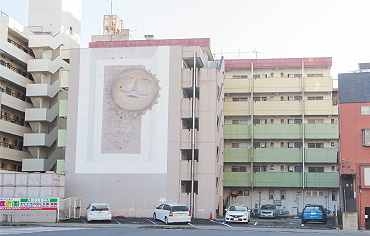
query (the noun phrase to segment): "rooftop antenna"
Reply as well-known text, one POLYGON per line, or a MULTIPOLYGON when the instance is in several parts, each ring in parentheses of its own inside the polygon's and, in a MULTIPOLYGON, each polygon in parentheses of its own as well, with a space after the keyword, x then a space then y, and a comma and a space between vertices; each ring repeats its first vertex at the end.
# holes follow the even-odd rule
POLYGON ((251 52, 255 53, 256 57, 257 60, 257 54, 262 52, 258 52, 256 48, 253 48, 255 49, 251 52))

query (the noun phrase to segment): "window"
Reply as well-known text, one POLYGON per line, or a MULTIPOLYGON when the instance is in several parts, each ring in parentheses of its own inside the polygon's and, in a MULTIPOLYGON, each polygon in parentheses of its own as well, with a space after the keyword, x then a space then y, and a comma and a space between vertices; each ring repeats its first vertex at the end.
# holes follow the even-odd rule
POLYGON ((324 172, 324 167, 308 167, 308 172, 324 172))
POLYGON ((287 77, 290 78, 294 77, 294 74, 287 74, 287 77))
POLYGON ((361 115, 370 115, 370 106, 361 106, 361 115))
POLYGON ((234 172, 239 172, 239 167, 237 166, 232 166, 232 167, 231 171, 234 172))
POLYGON ((323 148, 324 147, 324 143, 308 143, 308 148, 323 148))
POLYGON ((267 172, 267 166, 261 166, 261 172, 267 172))
POLYGON ((308 97, 308 100, 323 100, 323 96, 317 96, 315 97, 308 97))
POLYGON ((260 124, 260 119, 253 119, 253 124, 260 124))
POLYGON ((262 78, 268 78, 268 75, 266 74, 262 74, 262 78))
MULTIPOLYGON (((191 192, 191 181, 189 180, 182 180, 181 183, 181 192, 184 193, 190 194, 191 192)), ((194 189, 193 189, 196 194, 198 194, 198 181, 194 181, 194 189)))
POLYGON ((270 170, 274 170, 274 165, 270 165, 270 170))
POLYGON ((332 201, 337 201, 337 191, 332 191, 332 201))
POLYGON ((370 129, 362 129, 363 141, 363 146, 370 146, 370 129))
POLYGON ((245 97, 241 97, 243 98, 233 98, 233 101, 247 101, 249 100, 245 97))
POLYGON ((274 190, 269 190, 269 200, 273 200, 274 198, 274 190))
POLYGON ((284 165, 280 166, 280 169, 283 173, 284 169, 284 166, 282 166, 284 165))
POLYGON ((232 143, 232 148, 239 148, 239 143, 232 143))
POLYGON ((7 168, 7 164, 5 163, 1 163, 1 167, 2 169, 6 169, 7 168))
POLYGON ((295 120, 291 119, 288 119, 288 124, 293 124, 293 121, 295 120))
POLYGON ((254 142, 253 144, 253 148, 260 148, 260 142, 254 142))
POLYGON ((243 193, 244 196, 249 196, 249 190, 244 190, 243 193))
POLYGON ((284 77, 284 73, 282 73, 281 72, 280 77, 284 77))
POLYGON ((232 120, 232 124, 248 124, 247 120, 232 120))
POLYGON ((331 147, 335 147, 335 142, 331 142, 331 147))
POLYGON ((308 119, 308 124, 323 124, 324 123, 324 119, 308 119))
POLYGON ((260 101, 260 97, 253 97, 253 101, 260 101))
POLYGON ((253 74, 253 78, 260 78, 260 75, 259 74, 255 74, 254 76, 253 74))
POLYGON ((247 172, 246 166, 239 166, 239 172, 247 172))
POLYGON ((281 97, 281 101, 284 101, 284 97, 281 97))
POLYGON ((302 74, 294 74, 294 77, 302 77, 302 74))
POLYGON ((303 144, 302 146, 302 142, 295 142, 294 144, 294 148, 302 148, 303 144))
POLYGON ((248 78, 248 75, 233 75, 232 78, 235 79, 244 79, 248 78))
POLYGON ((273 148, 274 146, 274 142, 270 142, 270 147, 273 148))
POLYGON ((281 190, 280 193, 280 200, 285 200, 286 199, 285 196, 285 190, 281 190))
POLYGON ((335 119, 331 119, 331 124, 334 124, 335 123, 335 119))
POLYGON ((239 148, 248 148, 248 143, 239 143, 239 148))
POLYGON ((260 172, 260 166, 253 166, 253 172, 260 172))
POLYGON ((283 142, 281 142, 280 145, 281 148, 285 147, 285 143, 283 142))
POLYGON ((260 145, 261 143, 261 148, 266 148, 266 142, 261 142, 260 145))
POLYGON ((283 124, 285 123, 284 119, 281 119, 280 123, 283 124))
POLYGON ((270 77, 273 78, 274 78, 274 73, 271 73, 270 77))
POLYGON ((302 124, 302 119, 294 119, 294 124, 302 124))
MULTIPOLYGON (((306 191, 306 196, 315 196, 313 197, 320 196, 324 196, 324 192, 322 191, 306 191)), ((320 209, 322 210, 321 206, 320 209)), ((307 210, 307 207, 306 208, 307 210)))
POLYGON ((302 100, 302 96, 294 96, 294 100, 302 100))
POLYGON ((262 101, 267 101, 267 97, 262 97, 262 101))
POLYGON ((232 166, 232 167, 231 171, 234 172, 246 172, 247 171, 246 166, 232 166))
POLYGON ((271 119, 270 122, 272 124, 274 124, 274 119, 271 119))
POLYGON ((294 143, 292 142, 288 142, 288 148, 293 148, 294 147, 294 143))
POLYGON ((301 166, 295 166, 294 168, 294 172, 299 172, 299 173, 303 172, 303 167, 301 166))
POLYGON ((323 74, 307 74, 307 77, 323 77, 323 74))
POLYGON ((331 170, 334 171, 335 171, 335 166, 331 166, 331 170))

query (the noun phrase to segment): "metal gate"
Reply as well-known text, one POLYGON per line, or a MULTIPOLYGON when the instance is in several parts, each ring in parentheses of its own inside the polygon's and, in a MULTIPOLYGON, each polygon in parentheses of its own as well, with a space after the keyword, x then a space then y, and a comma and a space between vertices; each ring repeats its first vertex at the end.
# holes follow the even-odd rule
POLYGON ((71 197, 73 198, 59 199, 58 218, 58 220, 65 220, 79 218, 81 217, 81 198, 79 197, 71 197))

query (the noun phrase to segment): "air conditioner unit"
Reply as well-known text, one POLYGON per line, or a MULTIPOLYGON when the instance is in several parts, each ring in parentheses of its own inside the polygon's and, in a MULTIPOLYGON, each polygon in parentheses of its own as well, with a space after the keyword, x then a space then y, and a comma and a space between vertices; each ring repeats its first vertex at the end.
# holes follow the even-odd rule
POLYGON ((284 142, 284 147, 287 148, 288 147, 288 143, 286 142, 284 142))
POLYGON ((266 146, 266 142, 261 142, 261 148, 265 148, 266 146))
POLYGON ((234 197, 235 197, 239 194, 237 194, 237 190, 232 190, 231 192, 231 196, 234 197))

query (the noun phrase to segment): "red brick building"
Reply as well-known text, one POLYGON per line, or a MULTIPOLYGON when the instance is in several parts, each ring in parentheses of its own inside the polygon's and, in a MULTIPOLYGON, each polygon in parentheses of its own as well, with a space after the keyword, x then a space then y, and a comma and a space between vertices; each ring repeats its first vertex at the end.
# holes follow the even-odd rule
POLYGON ((341 191, 340 198, 343 215, 343 227, 366 229, 370 229, 370 63, 360 64, 360 71, 355 73, 339 74, 339 97, 340 109, 339 107, 340 137, 339 161, 340 163, 340 187, 341 191))

